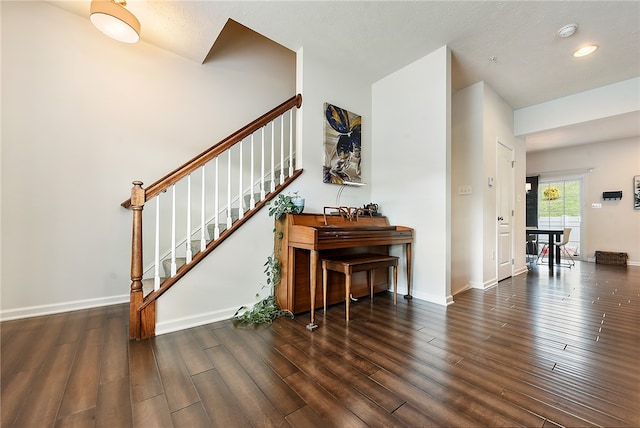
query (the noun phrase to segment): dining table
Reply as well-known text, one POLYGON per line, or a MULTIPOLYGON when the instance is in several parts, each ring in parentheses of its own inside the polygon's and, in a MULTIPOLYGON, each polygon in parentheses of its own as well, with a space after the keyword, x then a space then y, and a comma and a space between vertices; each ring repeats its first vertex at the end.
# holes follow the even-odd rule
POLYGON ((548 235, 548 264, 549 270, 553 270, 554 265, 554 261, 559 264, 561 257, 560 251, 556 252, 555 250, 556 248, 555 242, 561 242, 561 238, 564 232, 564 229, 550 229, 526 228, 526 234, 533 235, 548 235))

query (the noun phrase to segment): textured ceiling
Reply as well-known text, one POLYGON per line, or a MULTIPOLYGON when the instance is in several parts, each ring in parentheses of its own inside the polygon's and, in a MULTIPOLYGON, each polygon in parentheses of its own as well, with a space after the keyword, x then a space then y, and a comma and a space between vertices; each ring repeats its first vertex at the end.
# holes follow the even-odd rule
MULTIPOLYGON (((303 46, 318 53, 327 61, 338 63, 346 72, 357 73, 366 81, 373 82, 445 45, 452 49, 453 92, 479 81, 486 81, 515 109, 524 107, 640 76, 640 1, 410 1, 286 1, 153 1, 129 0, 127 7, 140 19, 142 40, 197 62, 203 62, 227 20, 232 19, 295 51, 303 46), (601 48, 591 57, 575 59, 570 55, 579 45, 597 43, 601 48), (580 27, 574 36, 565 40, 557 37, 557 30, 568 23, 577 23, 580 27)), ((527 138, 528 150, 596 141, 592 129, 583 133, 581 127, 571 127, 527 138)), ((640 117, 636 114, 615 118, 617 134, 624 134, 622 138, 640 135, 640 117)), ((82 16, 88 16, 89 0, 49 2, 82 16)), ((607 121, 597 124, 599 130, 607 126, 607 121)), ((599 132, 598 138, 614 139, 599 132)))

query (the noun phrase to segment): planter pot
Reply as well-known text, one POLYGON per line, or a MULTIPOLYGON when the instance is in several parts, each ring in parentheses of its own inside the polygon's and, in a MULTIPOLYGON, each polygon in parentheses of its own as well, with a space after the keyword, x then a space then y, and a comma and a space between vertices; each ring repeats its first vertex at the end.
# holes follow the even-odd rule
POLYGON ((303 212, 305 204, 305 200, 306 199, 302 198, 297 197, 299 198, 294 198, 293 197, 292 202, 295 206, 295 212, 298 213, 298 214, 303 212))

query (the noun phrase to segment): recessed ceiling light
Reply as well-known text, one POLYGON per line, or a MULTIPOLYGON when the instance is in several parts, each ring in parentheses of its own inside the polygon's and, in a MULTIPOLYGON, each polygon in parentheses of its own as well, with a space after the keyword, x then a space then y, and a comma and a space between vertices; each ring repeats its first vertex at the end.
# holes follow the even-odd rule
POLYGON ((574 52, 573 56, 577 58, 579 57, 583 57, 591 54, 597 50, 599 46, 593 45, 589 45, 581 48, 574 52))
POLYGON ((573 35, 577 29, 577 24, 568 24, 559 29, 558 32, 559 37, 563 38, 567 38, 573 35))

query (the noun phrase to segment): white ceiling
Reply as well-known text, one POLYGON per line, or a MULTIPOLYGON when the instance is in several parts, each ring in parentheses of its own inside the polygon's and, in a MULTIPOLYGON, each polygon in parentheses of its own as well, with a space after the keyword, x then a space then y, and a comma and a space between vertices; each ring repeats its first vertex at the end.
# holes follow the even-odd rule
MULTIPOLYGON (((348 72, 357 73, 366 81, 373 82, 445 45, 452 50, 453 92, 480 81, 486 81, 515 109, 532 105, 640 76, 640 1, 284 1, 155 1, 129 0, 127 6, 141 21, 141 40, 194 61, 203 62, 227 20, 232 19, 295 51, 302 47, 318 52, 325 60, 338 64, 348 72), (590 57, 575 59, 570 54, 583 44, 596 44, 601 47, 590 57), (557 30, 568 23, 576 23, 579 27, 575 35, 566 39, 558 38, 557 30)), ((636 112, 579 126, 568 127, 526 137, 527 151, 640 136, 640 113, 636 112)), ((81 16, 88 17, 90 0, 49 2, 81 16)))

